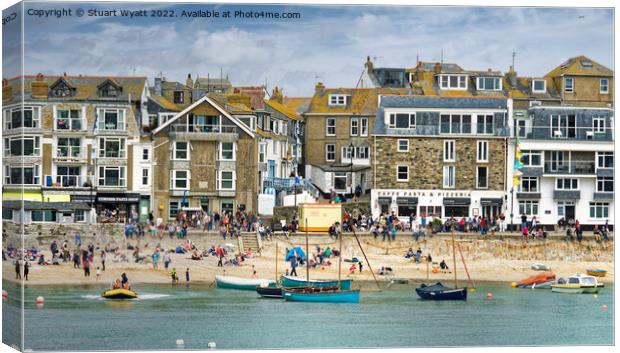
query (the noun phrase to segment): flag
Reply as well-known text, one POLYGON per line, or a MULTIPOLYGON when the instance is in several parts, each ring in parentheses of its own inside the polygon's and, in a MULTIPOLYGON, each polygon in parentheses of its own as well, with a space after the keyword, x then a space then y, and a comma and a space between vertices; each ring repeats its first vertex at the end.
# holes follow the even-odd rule
POLYGON ((521 151, 519 146, 520 142, 518 136, 515 141, 515 158, 513 168, 514 172, 513 177, 513 186, 517 187, 520 186, 521 178, 522 174, 523 174, 520 170, 523 166, 521 159, 523 155, 521 151))

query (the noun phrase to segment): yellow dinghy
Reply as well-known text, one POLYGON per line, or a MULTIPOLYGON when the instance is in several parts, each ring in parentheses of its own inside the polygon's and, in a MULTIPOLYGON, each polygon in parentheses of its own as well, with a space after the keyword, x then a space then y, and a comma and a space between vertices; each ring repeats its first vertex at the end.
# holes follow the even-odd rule
POLYGON ((112 289, 102 292, 102 297, 103 297, 107 299, 135 299, 138 297, 138 293, 134 291, 127 289, 119 288, 121 289, 112 289))

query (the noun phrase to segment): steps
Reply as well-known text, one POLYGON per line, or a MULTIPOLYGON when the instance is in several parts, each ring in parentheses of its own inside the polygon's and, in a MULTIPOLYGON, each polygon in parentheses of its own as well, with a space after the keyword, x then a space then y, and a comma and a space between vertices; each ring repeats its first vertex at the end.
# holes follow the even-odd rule
POLYGON ((254 232, 250 232, 244 233, 239 237, 239 248, 242 253, 249 249, 256 253, 260 253, 262 250, 262 242, 259 235, 254 232))

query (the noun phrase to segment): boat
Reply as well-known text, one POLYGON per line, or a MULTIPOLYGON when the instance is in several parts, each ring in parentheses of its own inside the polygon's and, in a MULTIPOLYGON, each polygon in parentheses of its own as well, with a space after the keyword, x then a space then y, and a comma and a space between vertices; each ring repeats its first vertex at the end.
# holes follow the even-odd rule
POLYGON ((271 283, 266 286, 262 285, 256 286, 256 292, 263 298, 274 298, 281 299, 283 298, 282 291, 282 286, 278 284, 278 264, 277 260, 278 250, 278 243, 276 239, 275 250, 275 283, 271 283))
POLYGON ((542 273, 544 274, 535 275, 522 280, 517 284, 516 288, 539 289, 549 289, 556 279, 556 275, 553 273, 542 273))
POLYGON ((415 289, 417 294, 423 299, 436 300, 467 300, 467 288, 452 288, 446 287, 438 281, 435 285, 429 285, 423 284, 419 287, 415 289))
POLYGON ((104 298, 109 299, 137 299, 138 297, 138 293, 134 291, 127 289, 122 288, 118 288, 116 289, 110 289, 103 292, 102 292, 101 296, 104 298))
POLYGON ((587 269, 586 272, 588 275, 598 277, 605 277, 607 272, 606 270, 602 269, 587 269))
POLYGON ((360 290, 342 290, 337 287, 309 287, 307 288, 283 288, 282 291, 285 301, 306 302, 341 303, 359 303, 360 297, 360 290))
MULTIPOLYGON (((306 280, 296 277, 281 275, 281 281, 282 287, 286 288, 299 287, 331 287, 338 286, 338 280, 306 280)), ((339 281, 342 290, 350 290, 351 286, 351 280, 349 279, 339 281)))
POLYGON ((576 274, 569 277, 568 280, 561 278, 555 283, 551 285, 552 292, 565 293, 575 294, 590 293, 590 294, 598 292, 600 288, 596 279, 594 276, 580 274, 576 274))
POLYGON ((256 286, 260 286, 266 287, 272 284, 276 282, 265 279, 252 279, 230 276, 215 275, 217 287, 220 288, 230 289, 249 290, 256 290, 256 286))
POLYGON ((454 269, 453 267, 454 277, 454 288, 449 288, 438 282, 433 285, 421 284, 421 286, 415 289, 416 293, 424 300, 467 300, 467 287, 459 288, 458 283, 457 274, 456 259, 455 232, 453 227, 451 234, 452 236, 453 259, 454 269))

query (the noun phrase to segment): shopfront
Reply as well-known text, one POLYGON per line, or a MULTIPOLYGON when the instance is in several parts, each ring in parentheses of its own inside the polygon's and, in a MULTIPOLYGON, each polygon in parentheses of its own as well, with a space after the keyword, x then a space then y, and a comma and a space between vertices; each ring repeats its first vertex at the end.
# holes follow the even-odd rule
POLYGON ((97 192, 96 205, 97 214, 102 220, 108 222, 114 221, 123 223, 128 222, 131 220, 138 220, 139 212, 140 194, 136 193, 113 193, 97 192), (113 215, 113 217, 109 217, 110 211, 113 215))
POLYGON ((490 219, 497 218, 502 212, 503 198, 480 198, 480 204, 482 208, 482 216, 490 219))
POLYGON ((443 203, 445 212, 444 217, 447 218, 452 217, 456 218, 460 218, 464 217, 466 218, 470 216, 470 209, 471 199, 463 197, 455 198, 449 198, 443 197, 443 203))
POLYGON ((419 213, 417 212, 418 198, 416 197, 396 197, 397 209, 397 213, 398 217, 402 219, 408 217, 412 215, 416 216, 419 213))

